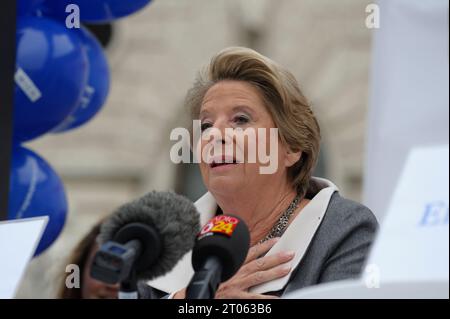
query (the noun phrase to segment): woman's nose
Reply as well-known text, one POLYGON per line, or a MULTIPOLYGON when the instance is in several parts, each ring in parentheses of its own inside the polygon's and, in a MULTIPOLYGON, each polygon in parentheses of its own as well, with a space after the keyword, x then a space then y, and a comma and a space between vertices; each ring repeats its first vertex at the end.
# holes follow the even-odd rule
POLYGON ((227 127, 225 121, 221 120, 217 120, 213 125, 212 139, 214 143, 218 143, 225 144, 226 138, 226 129, 227 127))
POLYGON ((212 138, 212 142, 215 144, 225 144, 225 138, 224 131, 218 130, 217 128, 213 134, 212 138))

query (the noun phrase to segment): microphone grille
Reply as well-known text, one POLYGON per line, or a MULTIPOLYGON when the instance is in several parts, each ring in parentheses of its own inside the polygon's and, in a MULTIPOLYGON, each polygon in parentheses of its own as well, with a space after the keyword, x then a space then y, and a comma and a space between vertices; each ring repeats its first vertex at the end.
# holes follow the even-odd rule
POLYGON ((100 244, 113 239, 116 233, 124 226, 131 223, 142 223, 155 229, 159 235, 161 240, 161 252, 155 263, 146 269, 137 274, 139 278, 149 280, 163 275, 172 269, 181 258, 185 254, 192 249, 195 241, 195 237, 200 228, 199 215, 193 203, 188 199, 173 192, 160 192, 152 191, 152 192, 121 206, 102 224, 98 240, 100 244))

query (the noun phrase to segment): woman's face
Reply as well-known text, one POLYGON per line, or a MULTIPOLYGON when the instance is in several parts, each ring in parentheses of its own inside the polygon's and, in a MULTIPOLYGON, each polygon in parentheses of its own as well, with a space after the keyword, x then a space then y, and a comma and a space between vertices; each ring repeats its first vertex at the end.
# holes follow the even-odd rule
POLYGON ((276 184, 276 177, 279 181, 286 180, 286 165, 290 166, 285 148, 279 142, 278 135, 275 130, 275 139, 270 140, 270 128, 277 128, 270 114, 267 110, 257 89, 249 83, 231 80, 218 82, 208 90, 201 106, 199 119, 201 124, 202 137, 197 144, 197 156, 203 156, 200 162, 200 168, 205 185, 213 194, 230 193, 251 189, 256 192, 259 188, 267 187, 268 183, 276 184), (267 167, 267 162, 258 156, 259 150, 264 150, 266 154, 273 153, 277 166, 272 174, 261 174, 260 167, 267 167), (236 137, 246 131, 255 131, 254 138, 240 139, 236 137), (226 128, 232 128, 233 134, 226 134, 226 128), (217 165, 226 161, 234 163, 217 165), (253 152, 253 159, 248 155, 253 152))
POLYGON ((90 275, 90 270, 93 259, 98 249, 98 245, 94 244, 91 250, 88 258, 84 266, 84 270, 82 276, 82 280, 81 289, 82 299, 117 299, 118 295, 119 285, 109 285, 97 280, 93 279, 90 275))

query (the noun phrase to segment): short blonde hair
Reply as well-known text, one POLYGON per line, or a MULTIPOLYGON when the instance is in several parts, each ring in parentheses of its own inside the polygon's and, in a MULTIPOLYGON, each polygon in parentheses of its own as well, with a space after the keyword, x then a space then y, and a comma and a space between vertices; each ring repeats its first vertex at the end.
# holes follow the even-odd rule
POLYGON ((299 161, 288 169, 288 176, 299 194, 305 195, 308 188, 312 172, 317 162, 320 146, 320 128, 307 100, 301 91, 295 77, 288 71, 270 59, 249 48, 239 47, 230 47, 221 51, 213 57, 209 65, 198 74, 193 86, 188 92, 186 98, 186 105, 191 111, 192 119, 198 119, 204 96, 213 85, 224 80, 230 80, 243 81, 249 83, 258 89, 267 109, 271 115, 278 129, 280 141, 294 152, 302 151, 302 155, 299 161))

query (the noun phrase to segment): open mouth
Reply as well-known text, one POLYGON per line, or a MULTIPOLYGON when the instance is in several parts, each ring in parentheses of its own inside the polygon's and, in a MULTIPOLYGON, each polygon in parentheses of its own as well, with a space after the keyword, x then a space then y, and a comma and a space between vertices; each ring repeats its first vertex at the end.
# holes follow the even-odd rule
POLYGON ((231 159, 225 160, 225 158, 221 158, 223 159, 217 159, 213 160, 213 161, 210 165, 211 168, 213 168, 228 165, 232 165, 239 164, 239 162, 234 159, 231 159))

